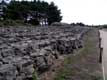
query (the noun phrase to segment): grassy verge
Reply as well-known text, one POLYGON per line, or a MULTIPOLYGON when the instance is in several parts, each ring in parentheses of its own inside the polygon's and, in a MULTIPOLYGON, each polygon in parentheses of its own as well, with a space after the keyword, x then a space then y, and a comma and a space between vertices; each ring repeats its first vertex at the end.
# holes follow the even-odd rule
POLYGON ((0 27, 13 26, 36 26, 31 24, 26 23, 22 20, 2 20, 4 21, 0 21, 0 27))
POLYGON ((76 51, 74 55, 71 55, 66 58, 65 57, 64 64, 64 65, 62 69, 58 71, 57 72, 57 73, 54 80, 102 80, 102 73, 101 64, 98 62, 99 58, 99 51, 98 42, 99 44, 98 37, 98 31, 96 30, 91 30, 91 32, 90 30, 84 38, 84 48, 80 49, 81 50, 76 51))

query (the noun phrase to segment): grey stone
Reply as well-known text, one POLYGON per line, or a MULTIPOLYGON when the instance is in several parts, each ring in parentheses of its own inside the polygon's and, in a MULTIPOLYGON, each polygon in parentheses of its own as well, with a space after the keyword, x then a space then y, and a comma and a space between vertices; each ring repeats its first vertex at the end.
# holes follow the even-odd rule
POLYGON ((57 23, 53 23, 54 26, 42 27, 34 27, 30 26, 30 27, 21 26, 15 27, 16 26, 4 27, 0 27, 0 80, 28 80, 32 79, 32 74, 34 70, 37 70, 38 73, 43 73, 43 72, 48 70, 54 63, 55 65, 55 59, 59 59, 60 57, 61 56, 69 54, 73 53, 73 50, 75 49, 81 48, 83 47, 83 43, 82 40, 85 34, 89 29, 90 28, 77 26, 75 27, 71 26, 67 24, 57 23), (59 26, 61 27, 58 27, 59 26))
POLYGON ((15 66, 14 66, 10 64, 5 64, 7 65, 2 65, 0 68, 0 80, 14 80, 15 79, 17 74, 15 66))

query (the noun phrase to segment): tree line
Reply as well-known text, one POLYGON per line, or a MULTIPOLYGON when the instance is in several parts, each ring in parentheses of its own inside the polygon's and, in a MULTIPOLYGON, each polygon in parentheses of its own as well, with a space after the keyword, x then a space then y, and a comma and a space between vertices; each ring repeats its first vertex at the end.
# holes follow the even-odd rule
POLYGON ((61 12, 60 8, 59 10, 58 8, 54 3, 54 2, 49 3, 44 1, 37 0, 31 1, 23 1, 25 0, 19 1, 13 0, 6 6, 8 7, 4 9, 4 13, 5 15, 4 14, 5 19, 18 20, 22 20, 26 17, 28 12, 31 11, 37 11, 41 13, 47 14, 48 18, 48 23, 50 24, 54 22, 60 22, 62 19, 61 12))

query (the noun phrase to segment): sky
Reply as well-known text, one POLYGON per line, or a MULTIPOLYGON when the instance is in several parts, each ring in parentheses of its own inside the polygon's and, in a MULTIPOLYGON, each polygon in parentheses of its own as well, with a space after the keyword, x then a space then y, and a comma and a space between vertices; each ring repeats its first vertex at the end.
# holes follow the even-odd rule
POLYGON ((91 24, 96 25, 103 24, 107 24, 107 0, 43 0, 49 2, 53 1, 58 7, 60 10, 61 8, 61 11, 63 18, 62 22, 70 23, 83 22, 83 23, 93 25, 91 24))

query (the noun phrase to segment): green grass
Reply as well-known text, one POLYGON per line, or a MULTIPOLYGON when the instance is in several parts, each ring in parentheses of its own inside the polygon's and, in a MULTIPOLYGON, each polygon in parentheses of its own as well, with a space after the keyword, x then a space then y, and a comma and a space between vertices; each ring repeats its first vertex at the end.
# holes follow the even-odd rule
POLYGON ((13 26, 28 26, 31 25, 23 22, 25 21, 21 20, 11 20, 10 19, 6 20, 0 21, 0 27, 13 26))
POLYGON ((38 80, 38 76, 36 71, 34 69, 34 72, 32 74, 32 80, 38 80))
POLYGON ((102 80, 102 76, 101 73, 102 75, 101 71, 102 72, 101 68, 101 64, 98 63, 99 50, 97 49, 99 49, 98 46, 98 35, 96 30, 91 30, 91 32, 90 30, 86 36, 85 35, 84 42, 84 48, 81 49, 75 52, 76 55, 71 55, 65 58, 64 63, 63 69, 59 70, 56 75, 55 78, 55 80, 102 80))

